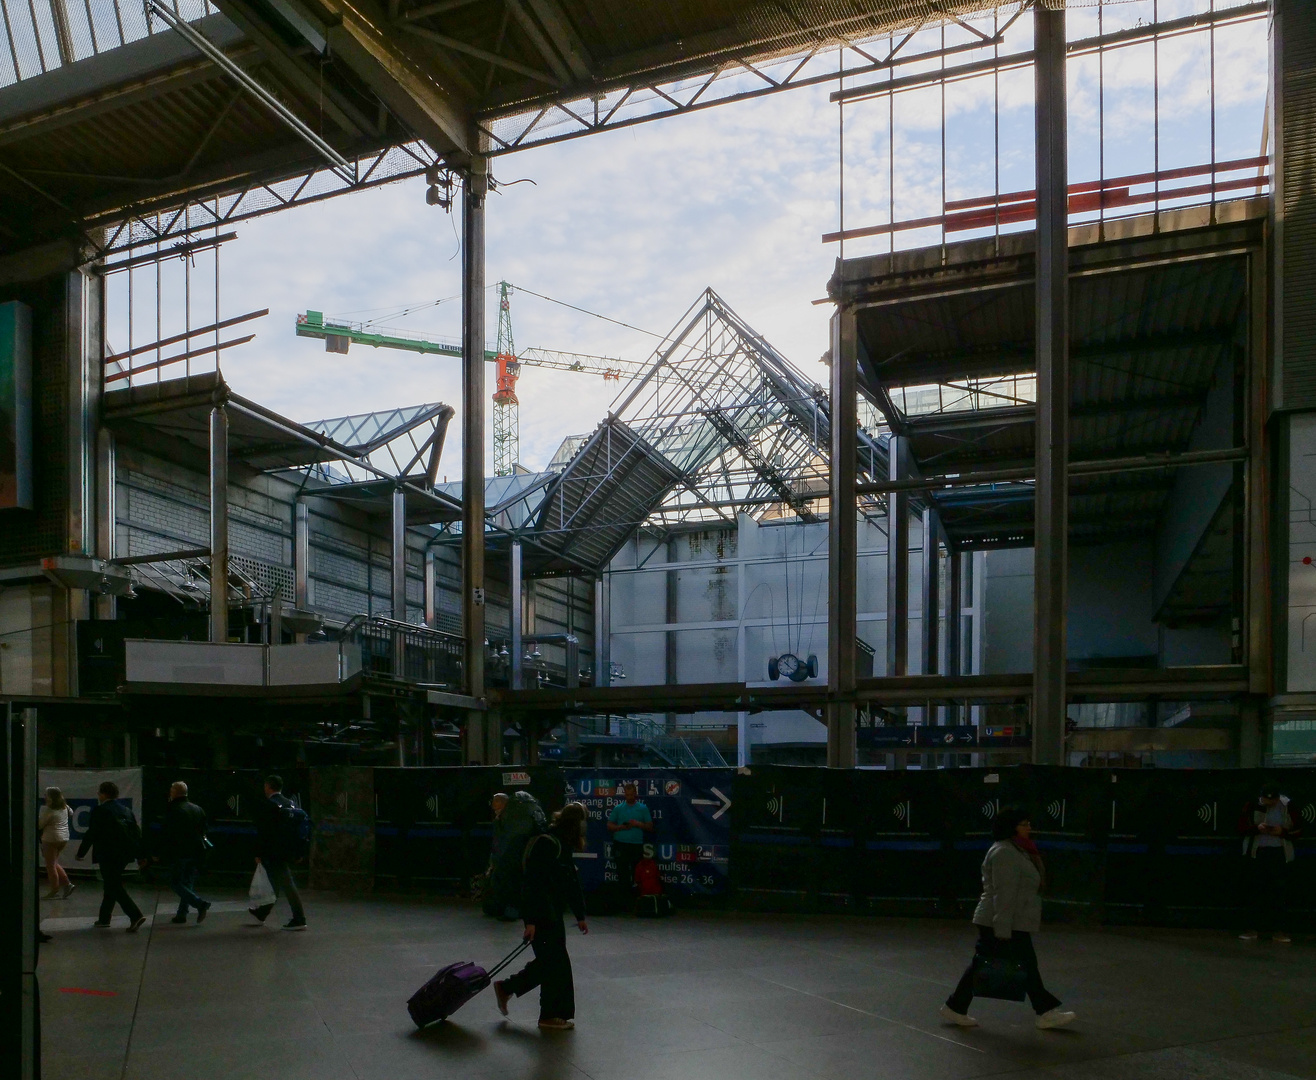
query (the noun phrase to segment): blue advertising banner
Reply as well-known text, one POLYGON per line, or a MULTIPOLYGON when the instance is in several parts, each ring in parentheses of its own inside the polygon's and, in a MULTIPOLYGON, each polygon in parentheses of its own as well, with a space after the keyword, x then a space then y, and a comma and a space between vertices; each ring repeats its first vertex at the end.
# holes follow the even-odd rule
POLYGON ((733 778, 735 769, 703 769, 693 770, 615 769, 565 769, 568 799, 583 803, 589 811, 587 849, 578 855, 577 864, 583 886, 587 892, 617 885, 617 870, 606 820, 613 807, 625 800, 624 786, 629 782, 637 785, 637 801, 645 803, 652 816, 654 828, 645 853, 657 861, 666 892, 676 895, 714 895, 727 891, 733 778))

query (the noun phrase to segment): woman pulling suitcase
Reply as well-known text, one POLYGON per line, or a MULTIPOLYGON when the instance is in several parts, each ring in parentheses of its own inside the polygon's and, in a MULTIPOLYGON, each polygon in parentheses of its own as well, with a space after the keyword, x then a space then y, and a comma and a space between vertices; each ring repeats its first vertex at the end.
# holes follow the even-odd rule
POLYGON ((574 987, 563 919, 569 909, 581 934, 588 933, 583 895, 574 862, 574 853, 584 849, 587 812, 581 803, 569 803, 556 813, 548 830, 528 840, 524 853, 520 912, 525 925, 524 939, 531 944, 535 957, 521 972, 493 984, 499 1010, 507 1016, 509 998, 522 996, 538 986, 540 990, 540 1017, 537 1025, 543 1030, 566 1030, 574 1027, 574 987))

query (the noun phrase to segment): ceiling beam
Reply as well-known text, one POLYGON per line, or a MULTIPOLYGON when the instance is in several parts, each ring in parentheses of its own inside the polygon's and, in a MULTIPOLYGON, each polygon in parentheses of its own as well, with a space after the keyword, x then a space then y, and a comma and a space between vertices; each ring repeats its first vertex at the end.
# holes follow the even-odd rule
POLYGON ((326 25, 326 38, 333 54, 351 68, 401 121, 442 156, 457 163, 469 158, 476 150, 468 108, 448 89, 440 85, 401 43, 380 6, 367 0, 321 0, 322 5, 333 13, 333 23, 326 25))
POLYGON ((580 82, 593 78, 593 61, 588 51, 557 0, 526 0, 529 5, 560 52, 575 79, 580 82))
POLYGON ((213 0, 220 9, 262 52, 271 66, 294 90, 322 106, 325 114, 335 125, 348 134, 357 136, 374 131, 375 125, 345 94, 324 79, 324 72, 313 66, 284 40, 275 28, 270 25, 250 0, 213 0))

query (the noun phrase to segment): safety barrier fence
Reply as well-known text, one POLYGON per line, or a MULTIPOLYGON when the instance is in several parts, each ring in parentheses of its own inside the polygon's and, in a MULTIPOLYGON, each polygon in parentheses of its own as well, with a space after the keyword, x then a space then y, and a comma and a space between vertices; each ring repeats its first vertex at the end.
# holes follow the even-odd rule
MULTIPOLYGON (((1249 878, 1237 827, 1242 809, 1267 779, 1276 779, 1306 835, 1296 843, 1288 900, 1299 925, 1316 926, 1316 769, 1168 771, 1023 767, 926 771, 847 771, 781 766, 734 769, 562 769, 557 767, 375 768, 342 766, 285 771, 285 785, 316 821, 309 874, 315 887, 463 893, 487 865, 494 828, 488 800, 497 791, 529 790, 550 811, 572 797, 590 810, 589 841, 577 864, 587 888, 603 902, 616 875, 604 818, 632 781, 655 817, 652 848, 669 891, 682 898, 757 910, 968 918, 979 892, 979 865, 991 842, 991 820, 1002 806, 1027 806, 1048 873, 1044 901, 1047 919, 1185 926, 1233 926, 1249 878)), ((249 875, 256 837, 250 810, 260 796, 260 774, 253 770, 208 771, 147 768, 143 779, 146 834, 155 836, 170 781, 183 778, 211 819, 212 874, 249 875)))

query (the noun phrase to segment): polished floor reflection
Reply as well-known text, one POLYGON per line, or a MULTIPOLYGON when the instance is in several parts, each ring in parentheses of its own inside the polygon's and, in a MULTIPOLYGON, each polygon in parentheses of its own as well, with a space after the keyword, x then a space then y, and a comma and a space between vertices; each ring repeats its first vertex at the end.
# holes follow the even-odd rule
MULTIPOLYGON (((940 921, 683 913, 668 921, 598 918, 589 937, 570 939, 577 986, 578 1029, 542 1035, 530 997, 513 1004, 511 1021, 502 1020, 488 991, 443 1025, 417 1033, 406 1014, 405 998, 441 965, 466 958, 489 966, 514 945, 517 928, 484 919, 467 903, 306 895, 311 932, 296 935, 253 925, 237 893, 222 894, 205 925, 174 925, 167 890, 152 921, 137 934, 91 928, 97 897, 89 882, 68 901, 42 903, 46 929, 57 937, 40 955, 45 1076, 51 1080, 222 1080, 263 1077, 293 1080, 409 1080, 414 1077, 519 1080, 727 1080, 1008 1077, 1024 1080, 1265 1080, 1316 1076, 1316 1007, 1312 994, 1313 944, 1242 943, 1226 933, 1054 927, 1036 936, 1045 981, 1081 1019, 1061 1032, 1036 1031, 1027 1006, 979 1000, 972 1009, 984 1026, 967 1032, 941 1025, 936 1012, 968 958, 973 936, 968 925, 940 921)), ((133 890, 147 913, 155 909, 155 893, 133 890)))

